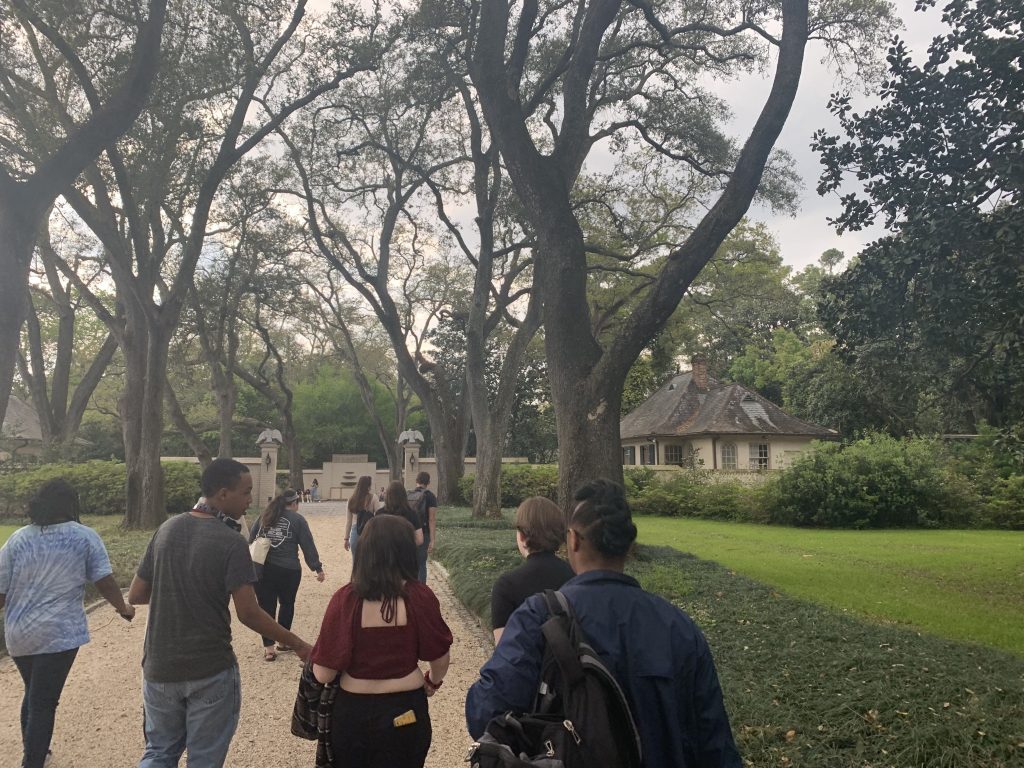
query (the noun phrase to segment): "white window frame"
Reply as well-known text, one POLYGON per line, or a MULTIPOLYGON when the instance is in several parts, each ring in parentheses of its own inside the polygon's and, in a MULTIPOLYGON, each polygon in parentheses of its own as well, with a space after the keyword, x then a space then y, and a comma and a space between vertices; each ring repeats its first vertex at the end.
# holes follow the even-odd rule
POLYGON ((732 442, 723 443, 721 451, 722 455, 722 470, 738 470, 738 452, 736 444, 732 442), (731 457, 727 455, 727 451, 731 452, 731 457))
POLYGON ((684 456, 684 446, 680 444, 666 444, 664 447, 664 463, 667 465, 682 465, 684 456), (674 456, 673 454, 678 454, 674 456))
POLYGON ((636 465, 636 446, 631 445, 622 447, 622 462, 624 466, 629 466, 636 465))
POLYGON ((749 445, 749 469, 752 471, 764 471, 770 469, 770 444, 766 442, 751 442, 749 445))

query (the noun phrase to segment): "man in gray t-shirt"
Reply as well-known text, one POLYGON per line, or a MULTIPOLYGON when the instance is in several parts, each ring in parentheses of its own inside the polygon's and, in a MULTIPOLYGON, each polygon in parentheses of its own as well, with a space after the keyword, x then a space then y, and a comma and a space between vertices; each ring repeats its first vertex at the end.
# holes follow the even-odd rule
POLYGON ((239 718, 241 690, 237 662, 231 644, 229 602, 233 600, 239 621, 255 631, 292 647, 303 661, 307 658, 311 646, 278 624, 258 606, 253 586, 256 579, 249 551, 238 531, 237 522, 251 502, 252 479, 245 465, 230 459, 216 459, 203 473, 202 482, 206 503, 166 521, 153 536, 129 590, 129 603, 150 605, 143 658, 146 749, 139 766, 145 768, 175 766, 187 747, 190 766, 223 766, 239 718))

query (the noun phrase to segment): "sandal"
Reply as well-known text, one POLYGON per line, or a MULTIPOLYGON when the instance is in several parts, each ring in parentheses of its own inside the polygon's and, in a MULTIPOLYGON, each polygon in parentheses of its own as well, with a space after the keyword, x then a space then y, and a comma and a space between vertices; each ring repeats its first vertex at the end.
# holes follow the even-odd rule
POLYGON ((277 651, 282 652, 289 652, 293 650, 290 646, 283 644, 278 643, 276 647, 277 651))
POLYGON ((277 654, 273 647, 274 646, 266 646, 264 649, 264 660, 268 662, 275 661, 277 657, 277 654))

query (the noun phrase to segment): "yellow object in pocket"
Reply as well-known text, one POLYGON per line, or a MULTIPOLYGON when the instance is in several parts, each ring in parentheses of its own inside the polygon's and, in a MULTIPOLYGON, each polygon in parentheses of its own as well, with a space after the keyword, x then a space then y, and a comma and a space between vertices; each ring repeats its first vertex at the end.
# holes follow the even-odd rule
POLYGON ((396 728, 414 724, 417 722, 416 716, 414 710, 409 710, 394 718, 393 724, 396 728))

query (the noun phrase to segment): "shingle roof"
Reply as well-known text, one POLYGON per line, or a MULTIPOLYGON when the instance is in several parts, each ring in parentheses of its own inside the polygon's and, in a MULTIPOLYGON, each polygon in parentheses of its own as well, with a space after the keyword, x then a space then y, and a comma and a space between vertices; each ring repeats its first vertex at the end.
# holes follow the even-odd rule
POLYGON ((32 406, 15 396, 11 394, 0 434, 4 437, 35 441, 41 440, 42 436, 39 418, 32 406))
POLYGON ((679 436, 709 434, 767 434, 833 438, 838 436, 838 432, 793 417, 768 400, 738 384, 723 384, 709 377, 707 391, 699 389, 693 379, 692 372, 688 371, 674 376, 647 400, 623 418, 620 424, 620 436, 624 439, 658 436, 679 436))

